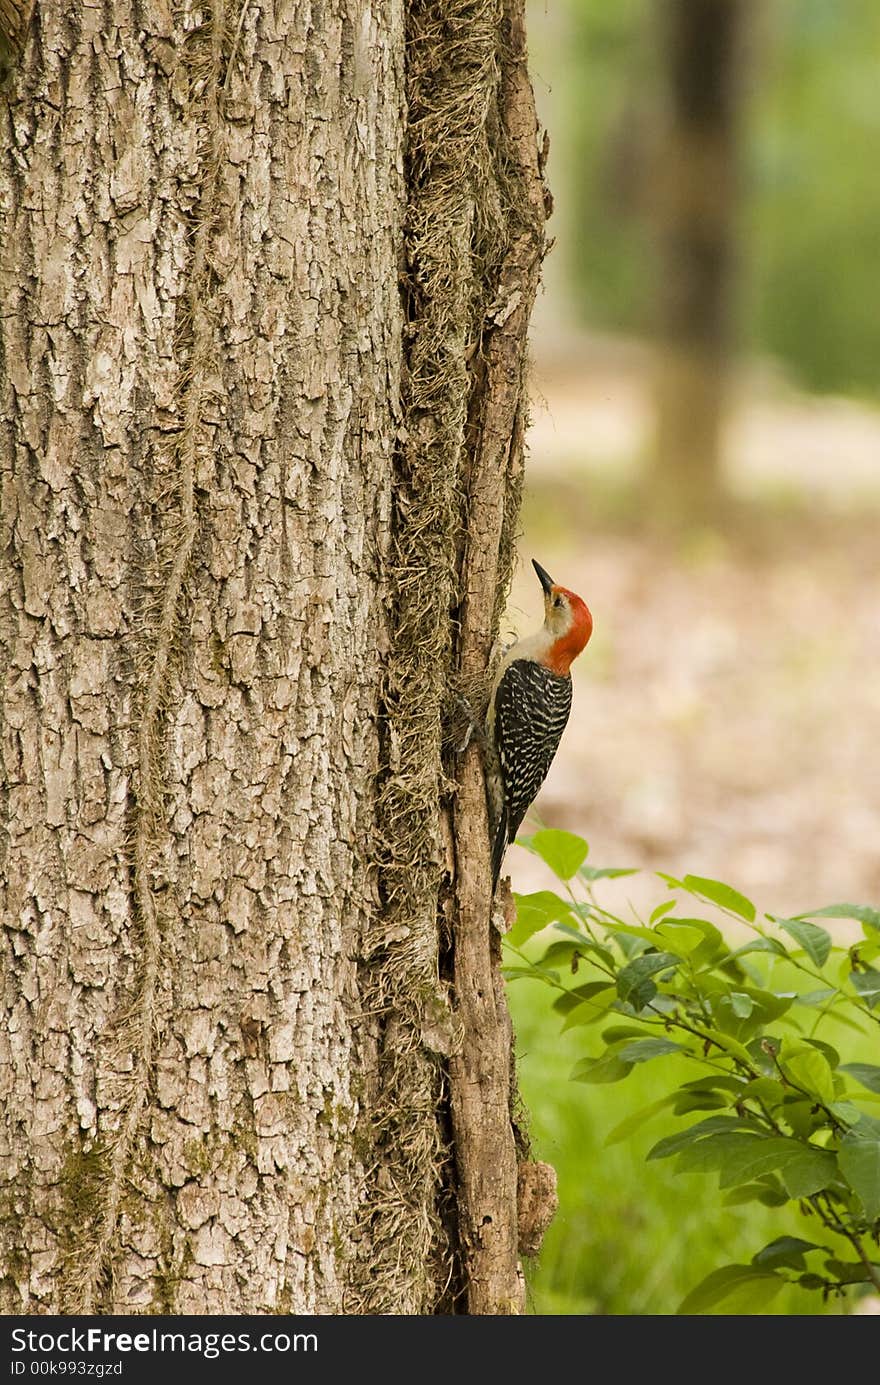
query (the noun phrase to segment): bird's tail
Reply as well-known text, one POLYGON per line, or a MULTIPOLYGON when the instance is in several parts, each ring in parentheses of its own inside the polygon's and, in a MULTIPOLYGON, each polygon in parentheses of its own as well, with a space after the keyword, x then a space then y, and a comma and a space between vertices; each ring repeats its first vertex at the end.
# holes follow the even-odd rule
POLYGON ((496 827, 492 845, 492 864, 493 896, 497 888, 504 857, 508 843, 508 815, 506 807, 503 807, 496 827))

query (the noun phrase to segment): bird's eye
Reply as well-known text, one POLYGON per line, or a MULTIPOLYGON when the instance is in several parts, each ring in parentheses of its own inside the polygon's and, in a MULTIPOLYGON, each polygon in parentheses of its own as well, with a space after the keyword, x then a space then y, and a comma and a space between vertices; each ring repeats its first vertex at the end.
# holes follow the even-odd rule
POLYGON ((557 596, 554 600, 554 606, 558 608, 563 607, 563 599, 561 596, 557 596))

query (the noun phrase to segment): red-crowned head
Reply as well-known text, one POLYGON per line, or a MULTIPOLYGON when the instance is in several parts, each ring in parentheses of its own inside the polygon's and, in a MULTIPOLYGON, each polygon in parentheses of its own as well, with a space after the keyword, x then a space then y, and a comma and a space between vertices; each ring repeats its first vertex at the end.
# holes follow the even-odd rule
POLYGON ((554 583, 547 573, 536 561, 531 560, 543 588, 545 612, 544 630, 548 639, 548 648, 541 661, 554 672, 563 675, 568 673, 572 662, 586 646, 594 629, 591 612, 580 596, 568 589, 554 583))

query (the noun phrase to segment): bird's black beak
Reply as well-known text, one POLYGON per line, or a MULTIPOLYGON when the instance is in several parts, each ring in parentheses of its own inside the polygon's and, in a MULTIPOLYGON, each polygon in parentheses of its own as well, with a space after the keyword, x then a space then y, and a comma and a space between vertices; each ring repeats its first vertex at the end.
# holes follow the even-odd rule
POLYGON ((543 567, 537 561, 533 559, 532 564, 539 579, 546 595, 550 595, 551 591, 555 584, 552 579, 543 567))

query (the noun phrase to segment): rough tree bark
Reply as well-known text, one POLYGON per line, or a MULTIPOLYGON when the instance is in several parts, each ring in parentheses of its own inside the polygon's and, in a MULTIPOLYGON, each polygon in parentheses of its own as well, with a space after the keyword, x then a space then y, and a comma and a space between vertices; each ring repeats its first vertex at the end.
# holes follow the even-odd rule
POLYGON ((102 7, 38 5, 0 108, 0 442, 4 555, 0 639, 4 659, 2 848, 3 1024, 0 1033, 3 1312, 512 1312, 522 1304, 516 1247, 516 1157, 510 1109, 510 1038, 489 911, 484 800, 478 763, 444 758, 444 730, 456 686, 479 694, 509 572, 522 452, 525 335, 543 248, 543 194, 519 6, 497 2, 308 5, 110 0, 102 7))
POLYGON ((660 117, 652 148, 651 202, 657 249, 657 306, 658 354, 655 395, 657 423, 654 456, 654 501, 660 510, 672 516, 706 517, 716 509, 719 495, 720 449, 732 341, 733 307, 737 276, 737 216, 740 176, 740 137, 746 31, 751 0, 661 0, 655 17, 659 53, 660 117))

